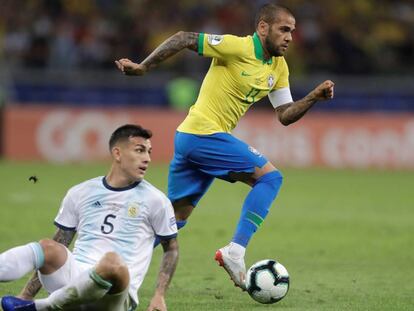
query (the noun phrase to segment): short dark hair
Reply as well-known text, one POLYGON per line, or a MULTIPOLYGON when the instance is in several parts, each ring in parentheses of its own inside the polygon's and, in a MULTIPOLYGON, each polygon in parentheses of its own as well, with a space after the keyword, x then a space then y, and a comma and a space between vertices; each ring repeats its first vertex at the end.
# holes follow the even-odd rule
POLYGON ((256 29, 258 25, 261 20, 262 20, 271 25, 276 22, 277 17, 279 13, 283 12, 288 14, 292 16, 294 16, 291 10, 286 7, 282 5, 272 3, 268 3, 261 6, 257 12, 255 19, 255 25, 256 29))
POLYGON ((131 137, 142 137, 146 139, 148 139, 152 137, 152 133, 149 129, 145 129, 139 125, 131 124, 126 124, 116 129, 112 134, 109 141, 109 149, 111 150, 117 142, 129 139, 131 137))

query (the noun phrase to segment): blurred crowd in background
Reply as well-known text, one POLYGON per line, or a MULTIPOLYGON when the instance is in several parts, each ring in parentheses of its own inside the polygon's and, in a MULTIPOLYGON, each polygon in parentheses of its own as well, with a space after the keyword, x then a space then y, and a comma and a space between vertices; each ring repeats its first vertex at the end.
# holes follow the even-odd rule
MULTIPOLYGON (((177 0, 27 0, 23 1, 3 0, 0 4, 0 57, 13 68, 78 69, 114 69, 113 60, 122 57, 128 57, 137 61, 141 60, 170 35, 180 30, 224 34, 248 35, 254 33, 254 13, 258 7, 267 1, 231 0, 177 0)), ((410 0, 339 0, 321 1, 287 0, 280 3, 290 7, 297 19, 297 30, 294 35, 294 41, 287 55, 292 72, 304 75, 317 72, 331 72, 341 74, 412 74, 414 66, 414 2, 410 0)), ((167 63, 162 69, 185 73, 194 69, 188 59, 195 56, 190 53, 183 53, 167 63)))
MULTIPOLYGON (((10 159, 45 159, 51 161, 84 161, 106 153, 107 130, 122 122, 148 122, 160 140, 153 144, 165 148, 163 155, 171 154, 173 134, 184 113, 195 103, 202 80, 211 62, 209 58, 200 57, 192 51, 186 50, 171 58, 143 77, 128 77, 121 74, 113 62, 125 56, 139 63, 163 41, 178 31, 202 32, 216 34, 252 35, 255 30, 254 20, 257 10, 266 0, 0 0, 0 154, 10 159), (99 144, 92 143, 94 136, 99 144)), ((313 120, 314 127, 305 125, 288 132, 267 131, 276 123, 272 113, 257 114, 259 122, 242 124, 237 134, 266 154, 272 155, 277 162, 297 166, 325 165, 329 167, 413 167, 414 127, 414 0, 272 0, 291 9, 297 20, 293 41, 286 54, 290 72, 289 81, 294 101, 302 98, 320 82, 331 78, 335 83, 335 100, 316 105, 310 113, 322 116, 313 120)), ((273 107, 266 96, 254 105, 254 111, 271 111, 273 107)))

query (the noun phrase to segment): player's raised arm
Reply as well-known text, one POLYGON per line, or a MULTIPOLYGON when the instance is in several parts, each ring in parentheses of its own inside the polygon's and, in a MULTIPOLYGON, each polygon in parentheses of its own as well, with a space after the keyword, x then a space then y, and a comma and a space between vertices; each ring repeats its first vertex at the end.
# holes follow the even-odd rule
POLYGON ((327 80, 319 85, 307 95, 303 98, 297 101, 281 105, 276 107, 275 110, 279 120, 282 124, 286 126, 295 122, 299 120, 317 101, 324 100, 332 99, 334 95, 334 84, 331 80, 327 80))
POLYGON ((198 46, 198 41, 199 33, 180 31, 175 34, 167 39, 156 48, 145 60, 140 63, 135 63, 130 60, 125 58, 115 61, 117 66, 124 74, 129 75, 136 75, 140 76, 145 74, 146 72, 155 67, 160 63, 182 50, 186 48, 197 52, 198 46))
MULTIPOLYGON (((33 300, 36 295, 40 290, 42 286, 38 277, 37 271, 35 271, 29 281, 25 285, 21 292, 20 291, 19 297, 28 300, 33 300)), ((53 241, 54 240, 68 247, 71 243, 77 231, 69 231, 58 228, 53 237, 53 241)))
POLYGON ((175 237, 171 239, 162 241, 161 242, 164 252, 164 253, 160 269, 155 293, 151 301, 147 311, 167 311, 165 300, 165 295, 166 291, 175 271, 178 261, 178 243, 175 237))

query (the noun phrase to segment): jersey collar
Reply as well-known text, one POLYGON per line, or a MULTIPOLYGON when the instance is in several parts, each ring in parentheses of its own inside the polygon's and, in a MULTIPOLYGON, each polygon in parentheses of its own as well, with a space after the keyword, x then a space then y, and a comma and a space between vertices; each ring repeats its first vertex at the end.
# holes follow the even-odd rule
POLYGON ((255 57, 263 62, 263 64, 272 64, 272 56, 269 60, 265 60, 263 54, 263 47, 261 43, 260 39, 256 32, 253 35, 253 40, 255 53, 255 57))
POLYGON ((141 181, 137 181, 127 186, 123 187, 118 187, 120 188, 113 187, 108 184, 106 180, 106 177, 103 177, 102 181, 104 186, 109 190, 114 191, 124 191, 132 189, 136 187, 140 182, 141 181))

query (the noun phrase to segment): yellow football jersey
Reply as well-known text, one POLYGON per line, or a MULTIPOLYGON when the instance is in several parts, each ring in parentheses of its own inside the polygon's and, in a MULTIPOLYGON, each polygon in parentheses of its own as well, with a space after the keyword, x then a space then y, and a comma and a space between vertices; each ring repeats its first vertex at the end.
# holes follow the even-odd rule
POLYGON ((180 125, 177 130, 181 132, 196 134, 211 134, 219 132, 231 132, 237 124, 239 120, 253 104, 273 90, 288 87, 288 67, 284 57, 273 57, 266 62, 263 57, 263 49, 259 37, 255 32, 253 36, 239 37, 232 35, 215 35, 199 33, 198 50, 199 55, 213 58, 211 65, 203 81, 197 101, 190 109, 186 118, 180 125))

